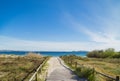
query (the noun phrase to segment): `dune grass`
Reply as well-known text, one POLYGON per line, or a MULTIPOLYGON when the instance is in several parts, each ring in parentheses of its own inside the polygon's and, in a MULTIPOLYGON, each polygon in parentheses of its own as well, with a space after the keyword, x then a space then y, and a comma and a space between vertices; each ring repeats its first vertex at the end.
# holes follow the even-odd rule
MULTIPOLYGON (((119 75, 120 77, 120 64, 118 63, 111 63, 103 61, 100 61, 96 59, 97 60, 93 59, 91 59, 88 61, 78 60, 78 63, 83 64, 86 66, 93 67, 98 71, 103 73, 108 74, 114 77, 117 75, 119 75)), ((115 59, 110 59, 113 60, 115 59)), ((118 58, 118 60, 119 60, 119 59, 118 58)))
POLYGON ((8 55, 0 57, 0 81, 22 81, 24 77, 25 78, 28 74, 32 75, 32 71, 33 73, 37 67, 45 60, 45 57, 43 57, 37 54, 32 54, 32 53, 25 56, 14 56, 10 57, 12 56, 6 56, 8 55))
POLYGON ((113 77, 114 79, 116 76, 120 76, 120 59, 114 58, 104 58, 106 59, 100 58, 90 58, 77 56, 73 55, 68 55, 70 56, 64 56, 60 57, 67 63, 68 63, 68 59, 70 64, 69 65, 75 66, 75 62, 77 62, 77 64, 78 64, 75 72, 81 77, 84 77, 90 79, 89 81, 111 81, 110 79, 100 75, 101 74, 94 73, 96 74, 90 73, 92 72, 92 68, 96 69, 95 70, 95 71, 103 73, 113 77), (73 62, 71 65, 71 61, 73 62), (83 66, 85 67, 81 67, 81 65, 83 66), (86 76, 89 75, 91 76, 86 76))

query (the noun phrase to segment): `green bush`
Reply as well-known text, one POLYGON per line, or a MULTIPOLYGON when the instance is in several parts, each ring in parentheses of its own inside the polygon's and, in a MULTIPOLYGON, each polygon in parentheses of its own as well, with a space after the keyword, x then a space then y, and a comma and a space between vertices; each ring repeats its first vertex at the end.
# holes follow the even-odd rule
POLYGON ((116 53, 118 52, 115 52, 113 48, 109 48, 105 50, 96 50, 92 51, 87 54, 87 57, 96 58, 120 58, 120 52, 116 53))
POLYGON ((95 74, 94 76, 94 70, 90 68, 84 67, 80 67, 76 68, 75 72, 78 76, 82 78, 86 78, 90 81, 95 81, 94 78, 95 74))
POLYGON ((111 57, 115 58, 120 58, 120 52, 118 52, 111 57))

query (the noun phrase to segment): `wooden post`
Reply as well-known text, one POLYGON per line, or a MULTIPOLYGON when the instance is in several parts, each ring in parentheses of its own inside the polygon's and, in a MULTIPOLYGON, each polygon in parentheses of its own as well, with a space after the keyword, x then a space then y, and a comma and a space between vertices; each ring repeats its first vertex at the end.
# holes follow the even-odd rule
POLYGON ((40 75, 42 73, 42 69, 40 67, 40 75))
POLYGON ((66 63, 68 63, 68 56, 66 59, 66 63))
POLYGON ((71 67, 72 65, 72 59, 71 61, 71 67))
POLYGON ((77 68, 77 62, 75 62, 75 68, 77 68))
POLYGON ((95 68, 93 68, 93 74, 95 74, 95 68))
POLYGON ((35 80, 36 79, 35 81, 37 81, 37 73, 36 74, 35 80))
POLYGON ((120 80, 119 76, 116 76, 116 81, 119 81, 120 80))
POLYGON ((69 56, 68 58, 68 65, 69 63, 69 56))
POLYGON ((16 77, 14 77, 14 81, 16 81, 16 77))

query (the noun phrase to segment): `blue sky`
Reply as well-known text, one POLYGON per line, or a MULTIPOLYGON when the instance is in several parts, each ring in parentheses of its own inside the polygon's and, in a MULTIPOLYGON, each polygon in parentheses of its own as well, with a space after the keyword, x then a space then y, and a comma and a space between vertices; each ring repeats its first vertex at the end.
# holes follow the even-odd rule
POLYGON ((120 31, 119 33, 120 27, 120 0, 1 0, 0 3, 0 49, 3 50, 33 50, 54 51, 59 51, 86 50, 101 49, 110 48, 114 48, 119 51, 120 47, 120 31))

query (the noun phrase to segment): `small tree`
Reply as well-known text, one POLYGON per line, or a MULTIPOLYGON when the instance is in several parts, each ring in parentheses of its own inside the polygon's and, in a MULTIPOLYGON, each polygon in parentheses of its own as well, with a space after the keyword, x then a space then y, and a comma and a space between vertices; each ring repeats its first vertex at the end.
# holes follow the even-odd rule
POLYGON ((115 50, 113 48, 110 48, 106 49, 104 53, 105 55, 105 57, 113 57, 111 56, 115 55, 115 50))

